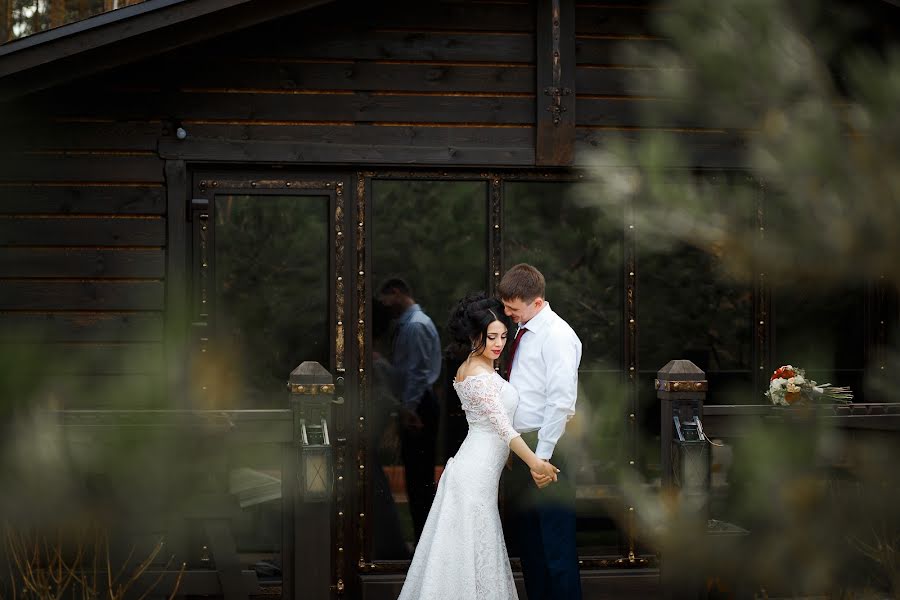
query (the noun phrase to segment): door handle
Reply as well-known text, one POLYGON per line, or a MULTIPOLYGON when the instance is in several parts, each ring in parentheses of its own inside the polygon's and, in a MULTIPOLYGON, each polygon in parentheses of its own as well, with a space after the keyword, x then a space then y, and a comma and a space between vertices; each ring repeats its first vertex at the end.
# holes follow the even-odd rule
POLYGON ((332 402, 340 405, 344 404, 345 400, 344 392, 345 386, 345 379, 343 375, 339 375, 335 378, 334 389, 334 396, 332 402))

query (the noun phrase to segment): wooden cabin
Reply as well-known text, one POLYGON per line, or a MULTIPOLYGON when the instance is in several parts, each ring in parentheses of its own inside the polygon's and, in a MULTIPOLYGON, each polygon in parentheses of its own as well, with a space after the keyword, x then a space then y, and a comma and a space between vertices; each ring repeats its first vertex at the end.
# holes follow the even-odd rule
MULTIPOLYGON (((230 487, 247 517, 230 532, 236 559, 218 561, 251 582, 248 594, 305 597, 304 582, 321 582, 334 598, 394 598, 400 588, 413 542, 390 398, 380 369, 390 356, 389 324, 377 300, 380 282, 400 276, 441 331, 453 302, 471 289, 493 290, 506 267, 531 261, 548 276, 548 300, 575 328, 585 345, 581 434, 586 438, 609 410, 622 421, 621 436, 610 443, 586 443, 579 479, 579 546, 587 598, 656 597, 660 592, 658 560, 628 529, 628 507, 607 484, 610 472, 627 463, 658 480, 661 458, 652 450, 661 428, 653 377, 672 358, 690 358, 706 372, 710 404, 759 404, 771 369, 796 355, 799 341, 814 330, 824 338, 812 370, 841 374, 841 382, 861 391, 896 315, 876 281, 831 296, 772 297, 763 273, 753 285, 714 283, 716 258, 685 248, 666 256, 644 253, 626 212, 616 221, 570 194, 589 184, 593 155, 613 133, 636 137, 647 129, 641 114, 660 100, 634 94, 629 76, 657 68, 621 51, 623 45, 664 44, 651 26, 655 6, 628 0, 454 0, 379 2, 348 0, 148 0, 6 42, 0 54, 0 353, 39 364, 28 401, 90 411, 283 409, 290 406, 285 382, 300 363, 317 362, 328 374, 310 385, 332 398, 327 413, 333 464, 322 519, 289 521, 277 464, 235 464, 230 487), (279 560, 288 545, 295 551, 294 562, 279 560)), ((701 169, 722 177, 743 177, 740 142, 733 132, 707 128, 701 114, 692 122, 655 125, 677 131, 691 152, 675 167, 701 169)), ((444 375, 435 386, 442 405, 435 474, 465 434, 464 419, 444 375)), ((205 542, 184 549, 199 570, 210 563, 205 542)), ((762 185, 752 227, 765 220, 767 195, 762 185)), ((224 576, 212 593, 241 597, 224 576)))

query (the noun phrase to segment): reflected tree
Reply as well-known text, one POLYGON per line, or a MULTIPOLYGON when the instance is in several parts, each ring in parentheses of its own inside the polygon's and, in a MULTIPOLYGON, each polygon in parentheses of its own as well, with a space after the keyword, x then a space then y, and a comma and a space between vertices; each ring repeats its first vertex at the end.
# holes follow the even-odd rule
POLYGON ((544 274, 547 282, 547 298, 553 307, 575 330, 584 344, 582 370, 618 370, 623 363, 622 351, 623 261, 622 217, 608 218, 596 208, 581 201, 574 192, 573 187, 586 187, 585 196, 599 190, 585 184, 507 182, 504 189, 504 260, 507 266, 522 262, 533 264, 544 274))
POLYGON ((304 360, 315 360, 327 368, 330 364, 330 348, 328 323, 329 293, 328 197, 221 196, 216 198, 215 266, 219 292, 216 331, 222 339, 223 377, 234 381, 241 397, 231 400, 241 407, 282 407, 284 403, 284 384, 290 371, 304 360))
MULTIPOLYGON (((666 42, 629 59, 658 67, 640 70, 633 93, 667 99, 643 117, 638 135, 611 141, 596 161, 595 174, 604 189, 592 201, 610 215, 619 214, 623 203, 634 207, 634 222, 645 257, 652 252, 673 261, 677 278, 716 263, 736 284, 691 283, 704 299, 691 306, 715 310, 709 299, 718 294, 732 304, 743 295, 728 291, 761 283, 772 292, 772 311, 761 323, 772 335, 774 361, 808 360, 817 377, 837 375, 860 387, 863 367, 874 384, 881 372, 893 379, 900 364, 890 330, 898 316, 890 298, 900 280, 895 224, 900 214, 900 112, 900 51, 897 46, 896 8, 892 3, 790 2, 779 0, 671 0, 655 13, 657 34, 666 42), (722 135, 736 151, 729 159, 746 177, 731 177, 724 186, 710 185, 708 174, 672 167, 691 163, 700 149, 682 142, 687 136, 672 124, 702 125, 706 134, 722 135), (761 208, 753 227, 736 207, 757 205, 761 208), (883 332, 876 343, 867 323, 883 332)), ((686 514, 677 496, 648 494, 643 481, 629 487, 633 473, 623 472, 626 492, 649 540, 681 555, 702 574, 717 573, 778 596, 826 595, 837 598, 898 598, 898 512, 886 499, 895 497, 900 484, 888 456, 896 456, 897 436, 834 428, 834 420, 788 414, 743 427, 727 448, 734 455, 727 491, 715 506, 717 518, 734 519, 752 534, 726 552, 709 536, 705 544, 679 537, 680 526, 696 516, 686 514)), ((681 343, 696 343, 695 333, 720 327, 720 315, 708 314, 701 328, 689 329, 681 343)), ((709 367, 741 363, 721 354, 709 367)), ((895 386, 886 381, 884 399, 895 401, 895 386)), ((891 430, 889 421, 871 426, 891 430)))
POLYGON ((0 43, 24 37, 46 30, 84 19, 105 12, 142 2, 144 0, 81 0, 77 3, 64 0, 7 0, 0 5, 4 9, 0 15, 0 28, 0 43))

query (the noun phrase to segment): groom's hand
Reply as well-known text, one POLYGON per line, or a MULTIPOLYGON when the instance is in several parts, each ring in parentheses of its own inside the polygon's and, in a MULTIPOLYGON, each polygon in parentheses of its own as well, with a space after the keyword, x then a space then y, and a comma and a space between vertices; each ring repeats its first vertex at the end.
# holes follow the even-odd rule
MULTIPOLYGON (((547 486, 552 482, 552 478, 550 476, 531 470, 530 472, 536 486, 540 489, 542 489, 547 486)), ((544 462, 550 462, 545 460, 544 460, 544 462)))

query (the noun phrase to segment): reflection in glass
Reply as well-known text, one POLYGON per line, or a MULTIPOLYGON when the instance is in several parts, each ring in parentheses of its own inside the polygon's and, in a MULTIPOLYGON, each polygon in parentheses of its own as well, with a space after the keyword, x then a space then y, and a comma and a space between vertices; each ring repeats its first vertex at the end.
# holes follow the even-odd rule
MULTIPOLYGON (((281 419, 272 420, 256 411, 255 418, 259 418, 259 428, 253 431, 252 419, 243 420, 234 413, 220 413, 221 420, 211 420, 207 423, 221 422, 222 428, 199 427, 190 431, 188 436, 165 435, 167 461, 159 462, 168 481, 150 497, 164 496, 170 513, 166 516, 165 563, 174 555, 177 564, 184 561, 188 572, 223 569, 235 565, 242 571, 253 571, 264 596, 280 598, 283 580, 284 498, 284 457, 290 446, 290 438, 273 441, 266 428, 278 425, 281 419)), ((151 510, 133 519, 141 525, 159 525, 158 516, 151 510)))
MULTIPOLYGON (((541 270, 547 281, 546 297, 553 309, 573 327, 583 344, 583 355, 579 373, 580 392, 576 417, 569 425, 561 442, 566 444, 573 465, 577 465, 576 487, 577 505, 577 542, 580 555, 619 555, 619 535, 609 515, 621 431, 604 427, 600 422, 605 419, 620 423, 625 410, 617 391, 623 359, 623 279, 622 274, 623 246, 621 222, 612 222, 599 210, 586 205, 575 197, 574 191, 583 194, 583 185, 554 182, 507 182, 504 187, 504 259, 506 268, 520 262, 531 263, 541 270)), ((508 533, 508 543, 516 538, 508 533)))
POLYGON ((230 448, 228 454, 230 458, 228 484, 230 497, 236 499, 239 510, 229 515, 241 568, 255 571, 262 586, 280 586, 282 581, 282 518, 283 512, 281 446, 274 444, 254 444, 230 448))
MULTIPOLYGON (((659 248, 658 240, 642 238, 640 230, 637 234, 638 337, 639 377, 638 392, 642 437, 649 441, 642 448, 640 466, 647 480, 658 481, 661 476, 660 454, 659 439, 661 423, 654 381, 657 371, 673 359, 689 359, 705 372, 710 385, 705 404, 760 404, 760 399, 753 394, 753 289, 751 285, 737 281, 725 272, 723 256, 706 252, 686 244, 675 244, 659 248)), ((728 479, 732 449, 730 441, 718 439, 723 445, 710 448, 714 472, 711 481, 711 512, 717 519, 726 519, 730 516, 723 512, 722 500, 728 493, 728 479)), ((756 214, 753 204, 734 201, 728 207, 740 213, 749 230, 756 214)), ((717 431, 706 431, 711 437, 719 439, 717 431)))
MULTIPOLYGON (((862 281, 848 281, 839 287, 825 288, 818 282, 807 277, 797 278, 785 277, 772 281, 772 320, 774 327, 772 334, 772 368, 785 364, 791 364, 805 369, 807 376, 821 383, 828 382, 838 386, 850 386, 854 393, 854 401, 861 402, 865 393, 863 371, 866 360, 866 341, 867 284, 862 281)), ((790 235, 792 223, 791 203, 786 200, 785 192, 777 189, 768 189, 764 208, 769 231, 775 230, 777 235, 790 235)))
POLYGON ((573 327, 583 344, 582 370, 601 370, 618 372, 622 364, 622 244, 621 223, 610 222, 600 210, 586 205, 576 197, 575 184, 559 183, 507 182, 504 188, 504 259, 506 267, 522 262, 533 264, 546 276, 546 296, 555 311, 573 327))
POLYGON ((648 480, 656 480, 660 477, 659 434, 661 426, 654 380, 657 371, 673 359, 689 359, 705 372, 709 385, 706 404, 761 403, 752 393, 752 336, 753 300, 751 287, 731 281, 720 270, 720 258, 683 244, 663 252, 648 252, 638 243, 638 354, 641 366, 638 390, 642 434, 649 442, 644 447, 641 458, 641 468, 648 480))
MULTIPOLYGON (((753 350, 753 321, 754 301, 752 284, 740 281, 726 271, 729 264, 721 252, 706 252, 685 243, 660 246, 659 240, 642 237, 642 231, 636 233, 637 263, 637 304, 639 375, 638 389, 640 425, 647 440, 657 440, 661 426, 654 380, 657 371, 673 359, 689 359, 705 372, 710 385, 705 404, 758 404, 759 400, 752 389, 754 361, 753 350)), ((709 194, 709 201, 719 203, 711 208, 710 215, 724 209, 746 224, 748 232, 755 226, 757 197, 751 185, 750 191, 744 190, 742 180, 729 181, 731 185, 723 185, 724 181, 711 177, 706 182, 714 193, 709 194)), ((646 476, 655 479, 659 476, 659 448, 657 443, 649 443, 640 461, 646 476)))
POLYGON ((485 289, 487 278, 487 227, 486 186, 484 182, 389 181, 376 179, 372 184, 372 226, 373 280, 377 297, 373 299, 372 348, 373 375, 369 395, 369 454, 374 468, 369 468, 373 517, 372 555, 376 559, 409 558, 429 505, 428 497, 447 457, 455 453, 468 427, 450 383, 459 363, 442 353, 449 340, 444 330, 451 307, 467 292, 485 289), (411 372, 416 370, 433 383, 412 411, 408 406, 411 372), (417 322, 420 336, 416 336, 410 328, 417 322))
MULTIPOLYGON (((329 197, 321 196, 216 195, 212 215, 214 251, 210 264, 198 267, 212 269, 217 291, 212 297, 210 358, 215 372, 213 400, 215 408, 287 408, 286 382, 291 371, 303 361, 311 360, 330 367, 329 306, 329 197)), ((269 442, 222 446, 216 468, 224 470, 228 477, 214 476, 223 480, 234 507, 225 517, 242 568, 255 571, 262 585, 278 589, 282 580, 283 496, 283 446, 269 442)), ((215 562, 214 548, 207 561, 215 562)))
POLYGON ((329 368, 328 291, 329 248, 328 243, 328 198, 321 196, 222 196, 215 198, 215 269, 218 288, 215 326, 217 359, 220 380, 216 400, 217 404, 242 408, 286 407, 285 384, 290 372, 303 361, 313 360, 329 368))
POLYGON ((66 0, 7 0, 4 10, 0 11, 0 44, 9 41, 31 35, 35 33, 85 19, 109 11, 145 1, 143 0, 81 0, 77 3, 66 0))
POLYGON ((862 285, 828 292, 809 285, 781 287, 773 292, 774 342, 773 365, 791 364, 805 369, 807 376, 818 382, 851 387, 856 402, 864 401, 863 373, 865 354, 865 290, 862 285))
POLYGON ((722 403, 721 388, 715 385, 717 376, 721 382, 739 380, 746 391, 752 362, 752 288, 729 280, 720 268, 720 258, 685 245, 674 247, 665 252, 642 251, 639 244, 638 258, 639 314, 640 330, 638 352, 645 378, 652 383, 654 374, 672 359, 689 359, 706 372, 710 381, 709 402, 722 403))
POLYGON ((688 358, 706 372, 749 371, 751 364, 751 340, 752 292, 748 287, 729 281, 719 269, 719 258, 687 246, 680 246, 665 253, 640 253, 639 283, 641 304, 639 308, 642 329, 648 332, 665 331, 665 336, 643 336, 639 344, 639 354, 645 367, 654 372, 674 358, 688 358))

